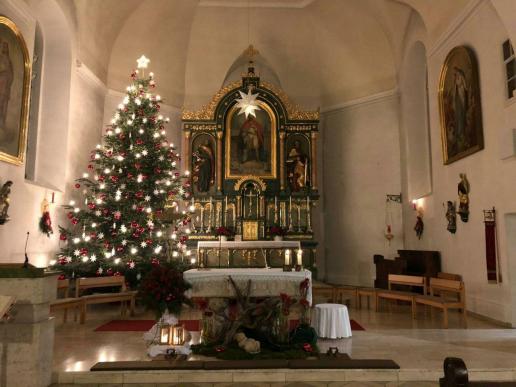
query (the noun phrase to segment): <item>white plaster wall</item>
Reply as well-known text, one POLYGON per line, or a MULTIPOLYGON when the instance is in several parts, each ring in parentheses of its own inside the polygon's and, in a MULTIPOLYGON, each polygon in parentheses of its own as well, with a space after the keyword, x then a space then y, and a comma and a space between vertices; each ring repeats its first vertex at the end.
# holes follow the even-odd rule
POLYGON ((397 194, 401 192, 398 105, 398 98, 394 92, 384 96, 323 114, 324 126, 323 162, 324 176, 322 192, 324 196, 324 238, 326 261, 326 280, 330 282, 371 286, 375 277, 373 255, 380 254, 392 258, 403 245, 401 217, 401 206, 397 203, 392 205, 394 239, 390 243, 384 238, 386 203, 386 194, 397 194))
MULTIPOLYGON (((30 262, 38 266, 45 266, 58 249, 58 224, 63 223, 63 211, 58 207, 70 196, 69 191, 70 183, 86 165, 90 149, 98 140, 102 121, 105 90, 89 78, 90 71, 83 67, 71 68, 72 52, 68 51, 67 58, 63 52, 64 46, 58 47, 53 46, 46 40, 43 68, 42 96, 53 104, 41 103, 38 133, 37 170, 37 184, 24 179, 24 166, 16 166, 0 162, 0 184, 10 179, 14 182, 11 195, 11 206, 9 212, 11 220, 0 228, 0 262, 22 262, 26 232, 31 234, 28 250, 30 262), (52 192, 55 192, 55 205, 51 205, 50 210, 55 234, 49 238, 39 232, 38 222, 41 215, 41 202, 45 197, 50 201, 52 192), (52 70, 53 66, 57 66, 56 61, 66 62, 69 67, 60 73, 60 79, 52 70)), ((62 25, 46 24, 49 14, 57 15, 59 10, 52 0, 44 0, 30 7, 21 2, 8 1, 0 3, 0 12, 11 18, 19 25, 27 42, 29 52, 32 57, 35 24, 37 19, 42 25, 43 34, 45 39, 59 31, 62 25)))
MULTIPOLYGON (((512 136, 508 137, 507 128, 512 126, 516 117, 515 104, 509 105, 505 100, 504 69, 500 44, 509 36, 490 2, 478 1, 453 23, 446 36, 442 37, 428 49, 429 104, 433 193, 423 200, 425 231, 422 239, 418 241, 412 229, 415 221, 414 211, 409 210, 410 204, 405 202, 404 220, 406 233, 405 243, 407 249, 429 249, 442 251, 442 270, 463 275, 466 286, 468 309, 495 319, 507 322, 512 321, 510 290, 511 282, 516 283, 516 278, 511 278, 508 262, 516 259, 513 252, 509 258, 507 238, 511 235, 506 229, 504 214, 516 212, 516 202, 514 198, 514 182, 516 178, 516 160, 513 156, 502 160, 500 145, 507 141, 512 141, 512 136), (453 47, 464 44, 473 48, 478 57, 482 105, 485 149, 447 166, 443 166, 438 101, 438 86, 441 67, 447 54, 453 47), (503 280, 502 284, 488 284, 486 270, 484 229, 482 209, 497 208, 501 269, 503 280), (457 185, 460 173, 466 173, 471 185, 469 223, 462 223, 458 217, 458 229, 455 236, 447 232, 443 204, 448 200, 457 200, 457 185)), ((410 155, 404 164, 404 168, 412 162, 410 155)), ((420 33, 414 30, 407 33, 420 33)))

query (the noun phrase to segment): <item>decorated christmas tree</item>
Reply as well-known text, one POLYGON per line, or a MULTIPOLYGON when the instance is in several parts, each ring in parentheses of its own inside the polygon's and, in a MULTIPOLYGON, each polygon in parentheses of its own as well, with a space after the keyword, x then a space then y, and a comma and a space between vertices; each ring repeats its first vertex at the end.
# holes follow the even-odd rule
POLYGON ((138 61, 138 69, 132 73, 132 84, 127 87, 127 91, 103 137, 103 143, 91 152, 91 158, 83 177, 75 181, 75 187, 81 199, 74 199, 66 206, 70 227, 60 227, 61 250, 53 265, 65 272, 68 277, 87 276, 124 275, 133 285, 154 265, 164 261, 179 260, 187 255, 186 242, 190 219, 187 212, 181 209, 187 205, 189 181, 178 170, 180 158, 173 145, 167 141, 164 126, 169 120, 160 115, 160 96, 152 94, 149 90, 155 87, 152 73, 143 74, 149 60, 142 56, 138 61))

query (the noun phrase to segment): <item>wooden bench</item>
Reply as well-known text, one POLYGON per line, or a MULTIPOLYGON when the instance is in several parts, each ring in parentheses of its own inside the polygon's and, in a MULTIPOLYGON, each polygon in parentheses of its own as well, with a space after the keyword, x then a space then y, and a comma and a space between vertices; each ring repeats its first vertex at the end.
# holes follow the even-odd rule
POLYGON ((421 304, 442 309, 443 311, 443 324, 444 328, 448 328, 448 309, 460 309, 462 313, 465 327, 467 324, 467 318, 464 283, 460 281, 436 278, 431 278, 429 287, 430 291, 430 295, 417 295, 415 298, 415 304, 421 304), (441 294, 438 296, 434 295, 437 293, 441 294), (448 296, 452 293, 452 297, 448 296))
POLYGON ((79 278, 76 281, 76 297, 79 297, 84 300, 85 305, 106 303, 119 302, 121 303, 121 315, 125 317, 127 310, 127 304, 129 304, 131 317, 134 315, 136 291, 128 291, 126 285, 124 276, 111 276, 109 277, 79 278), (108 287, 120 287, 120 291, 111 293, 94 293, 90 295, 80 295, 84 290, 91 289, 106 288, 108 287))
POLYGON ((424 295, 426 292, 426 278, 421 276, 400 275, 390 274, 388 276, 388 285, 389 289, 376 289, 376 311, 379 312, 379 302, 381 298, 392 300, 406 301, 411 303, 413 317, 415 317, 415 304, 414 297, 418 295, 418 293, 407 291, 393 290, 391 285, 402 285, 408 287, 421 287, 424 295))
POLYGON ((77 312, 79 312, 80 318, 80 323, 84 325, 85 317, 85 304, 83 299, 79 298, 73 298, 69 297, 69 293, 70 281, 67 279, 57 280, 57 293, 58 299, 50 303, 50 312, 52 313, 58 310, 64 310, 63 315, 63 323, 67 323, 68 309, 74 309, 74 321, 77 321, 77 312), (60 294, 58 293, 63 293, 64 298, 59 298, 60 294))
POLYGON ((369 310, 370 306, 370 299, 376 299, 376 290, 375 288, 367 287, 362 287, 357 288, 357 308, 361 310, 362 304, 362 296, 366 297, 367 301, 367 307, 369 310))
POLYGON ((313 281, 312 286, 312 297, 315 302, 315 299, 319 297, 321 298, 325 298, 326 303, 327 302, 334 303, 335 299, 335 291, 333 286, 319 281, 313 281))
POLYGON ((350 285, 333 285, 334 291, 334 303, 347 305, 349 308, 350 304, 348 301, 351 297, 351 299, 356 308, 358 302, 357 299, 357 287, 350 285))

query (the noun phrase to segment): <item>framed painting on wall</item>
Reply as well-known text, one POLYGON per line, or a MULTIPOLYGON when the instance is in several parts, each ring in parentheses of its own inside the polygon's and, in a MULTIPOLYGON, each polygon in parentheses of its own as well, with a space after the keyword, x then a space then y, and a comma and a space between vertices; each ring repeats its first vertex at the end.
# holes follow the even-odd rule
POLYGON ((227 115, 226 122, 226 131, 225 135, 226 143, 226 149, 225 178, 237 178, 250 175, 259 177, 265 179, 272 179, 276 178, 276 119, 274 114, 270 107, 262 101, 258 101, 261 109, 255 112, 256 117, 250 116, 247 118, 242 114, 237 114, 238 109, 234 106, 227 115))
POLYGON ((469 47, 459 46, 451 50, 446 58, 441 72, 439 86, 439 105, 441 125, 441 132, 444 164, 449 164, 483 149, 484 145, 480 91, 477 59, 474 53, 469 47))
POLYGON ((0 16, 0 160, 19 165, 23 163, 25 149, 27 129, 30 79, 30 64, 28 52, 24 39, 16 25, 8 18, 0 16))

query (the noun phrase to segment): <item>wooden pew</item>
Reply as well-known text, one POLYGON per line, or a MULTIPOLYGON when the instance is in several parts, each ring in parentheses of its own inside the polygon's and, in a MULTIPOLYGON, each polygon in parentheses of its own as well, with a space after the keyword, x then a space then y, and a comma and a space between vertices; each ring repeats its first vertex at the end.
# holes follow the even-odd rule
POLYGON ((327 302, 334 303, 335 301, 335 290, 333 286, 319 281, 313 281, 312 286, 312 297, 314 301, 314 305, 315 303, 315 299, 319 297, 322 298, 324 297, 327 302))
POLYGON ((80 319, 80 323, 84 325, 85 317, 85 304, 83 299, 76 297, 78 298, 69 297, 69 291, 70 283, 69 279, 57 280, 57 291, 58 299, 50 303, 50 312, 52 313, 58 310, 64 310, 63 315, 63 323, 67 323, 68 309, 74 309, 74 321, 77 321, 77 311, 79 311, 80 319), (59 293, 63 293, 64 298, 59 298, 59 293))
POLYGON ((391 285, 401 285, 409 287, 421 287, 423 291, 423 294, 426 294, 426 278, 422 276, 416 276, 402 275, 388 274, 388 290, 378 289, 376 291, 376 311, 379 312, 379 302, 381 298, 393 300, 406 301, 411 303, 413 317, 415 317, 415 308, 414 297, 418 295, 418 293, 407 291, 393 290, 391 285))
POLYGON ((460 281, 436 278, 431 278, 429 287, 430 291, 430 295, 417 295, 414 300, 416 305, 421 304, 442 309, 443 311, 443 324, 444 328, 448 328, 448 309, 460 309, 462 313, 465 327, 467 324, 467 317, 464 282, 460 281), (439 296, 434 295, 439 292, 439 296), (452 297, 448 296, 452 293, 452 297))
POLYGON ((136 292, 127 290, 124 276, 112 276, 108 277, 80 278, 76 279, 76 297, 79 297, 84 300, 85 305, 116 302, 121 302, 121 315, 126 316, 127 305, 129 302, 131 316, 134 315, 136 292), (84 290, 91 289, 106 288, 108 287, 119 287, 121 291, 110 293, 96 293, 81 296, 81 294, 84 290))

